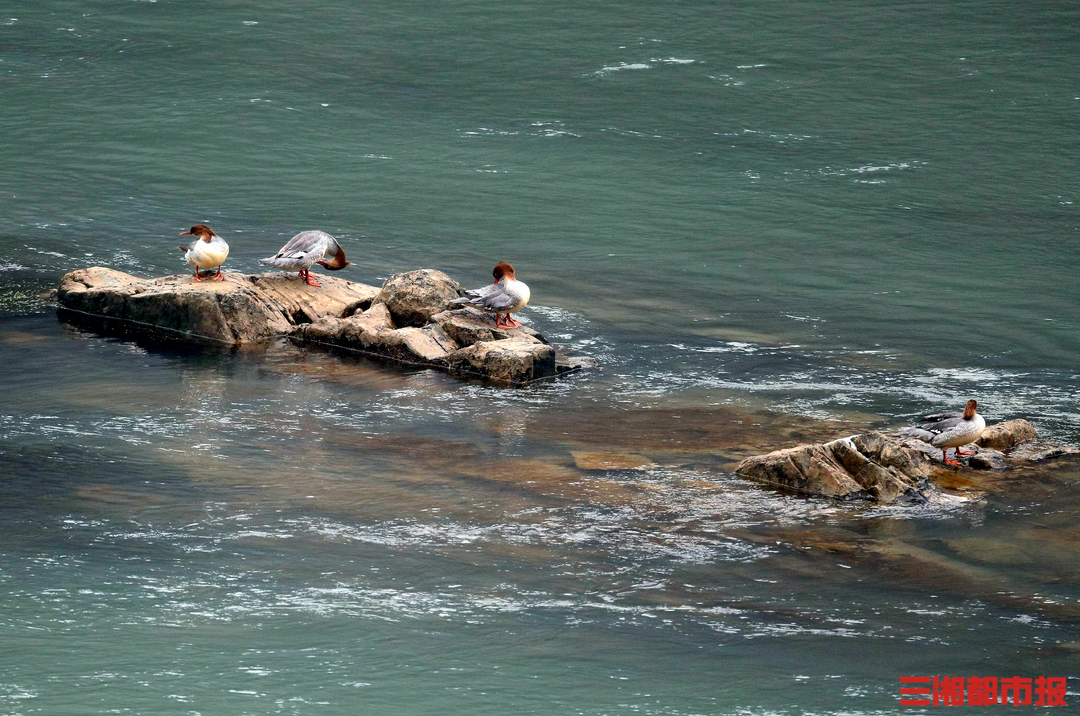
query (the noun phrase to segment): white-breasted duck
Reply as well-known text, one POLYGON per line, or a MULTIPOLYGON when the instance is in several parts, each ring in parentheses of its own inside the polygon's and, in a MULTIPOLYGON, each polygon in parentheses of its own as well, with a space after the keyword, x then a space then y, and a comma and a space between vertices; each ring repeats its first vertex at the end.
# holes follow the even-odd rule
POLYGON ((186 246, 179 246, 180 250, 184 252, 186 261, 194 268, 194 281, 199 281, 211 279, 218 280, 224 279, 220 266, 226 259, 229 253, 229 245, 208 226, 204 224, 197 224, 188 231, 183 232, 179 235, 190 235, 198 237, 186 246), (215 267, 218 271, 205 279, 200 277, 199 269, 211 269, 215 267))
POLYGON ((901 437, 913 437, 943 450, 943 463, 951 465, 960 465, 956 460, 950 461, 947 456, 948 448, 956 448, 956 458, 967 457, 975 451, 961 452, 960 447, 975 442, 984 432, 986 425, 984 418, 976 412, 977 404, 976 400, 968 400, 962 412, 948 412, 925 416, 926 422, 918 426, 904 429, 899 433, 901 437))
POLYGON ((452 300, 451 304, 465 304, 496 315, 496 326, 509 328, 520 327, 521 323, 511 318, 510 314, 524 308, 530 299, 530 289, 524 282, 516 280, 515 271, 512 265, 504 261, 498 263, 493 270, 494 284, 482 288, 464 291, 463 297, 452 300), (505 314, 505 320, 501 317, 505 314))

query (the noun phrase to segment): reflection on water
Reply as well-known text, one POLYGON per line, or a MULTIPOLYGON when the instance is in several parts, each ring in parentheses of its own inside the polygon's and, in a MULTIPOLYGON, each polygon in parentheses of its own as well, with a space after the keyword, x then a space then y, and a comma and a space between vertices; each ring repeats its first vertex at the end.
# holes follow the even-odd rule
POLYGON ((504 678, 514 683, 512 698, 559 712, 552 686, 584 713, 605 713, 613 700, 653 713, 737 712, 739 708, 785 709, 792 688, 829 711, 891 709, 899 675, 930 673, 1068 674, 1080 645, 1080 469, 1069 461, 997 475, 950 474, 965 503, 884 509, 783 495, 737 479, 731 468, 743 456, 774 447, 888 424, 854 413, 820 421, 762 407, 723 390, 661 396, 625 391, 609 373, 523 390, 496 389, 425 371, 412 373, 277 343, 259 352, 170 354, 69 330, 40 315, 3 321, 3 357, 20 382, 5 382, 0 440, 6 472, 0 503, 7 528, 0 575, 5 607, 0 626, 17 657, 0 668, 0 703, 13 712, 110 702, 103 686, 148 710, 248 712, 243 699, 272 699, 288 714, 315 703, 344 714, 360 689, 367 704, 397 704, 392 694, 420 683, 422 696, 404 712, 426 713, 459 702, 465 710, 499 712, 504 678), (64 634, 106 655, 91 665, 63 649, 64 634), (1013 644, 1008 654, 980 647, 989 641, 1013 644))

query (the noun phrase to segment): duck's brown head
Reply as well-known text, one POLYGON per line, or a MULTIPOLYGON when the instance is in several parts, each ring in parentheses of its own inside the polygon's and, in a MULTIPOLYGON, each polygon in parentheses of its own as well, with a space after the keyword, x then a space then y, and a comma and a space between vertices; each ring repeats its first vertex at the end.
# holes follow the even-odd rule
POLYGON ((969 420, 973 418, 976 414, 977 402, 973 399, 967 401, 963 414, 963 419, 969 420))
POLYGON ((188 231, 183 232, 179 235, 192 235, 199 236, 204 242, 210 242, 215 233, 210 227, 204 224, 197 224, 188 231))
POLYGON ((508 262, 502 261, 495 266, 493 270, 493 275, 496 283, 497 282, 504 278, 511 280, 515 280, 515 271, 512 265, 508 262))
POLYGON ((345 254, 342 248, 339 245, 334 257, 331 261, 320 260, 316 262, 326 268, 332 270, 340 270, 351 264, 346 259, 345 254))

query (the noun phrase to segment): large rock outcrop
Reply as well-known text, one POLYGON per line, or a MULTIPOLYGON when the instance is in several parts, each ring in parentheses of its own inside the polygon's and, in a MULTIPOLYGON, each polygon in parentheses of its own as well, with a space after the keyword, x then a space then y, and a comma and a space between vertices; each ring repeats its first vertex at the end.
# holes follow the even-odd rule
POLYGON ((287 274, 246 275, 228 272, 222 281, 193 282, 190 275, 142 279, 112 269, 93 267, 72 272, 63 277, 57 291, 57 301, 63 310, 80 314, 125 334, 197 342, 243 345, 290 333, 299 325, 328 317, 344 317, 371 304, 380 291, 376 288, 323 275, 322 288, 317 289, 287 274))
POLYGON ((818 495, 846 500, 861 499, 890 503, 902 500, 927 501, 929 493, 937 491, 928 480, 933 463, 920 452, 908 448, 900 441, 875 431, 819 444, 798 446, 744 459, 735 470, 739 476, 806 494, 818 495))
MULTIPOLYGON (((941 493, 932 480, 945 476, 941 449, 914 438, 890 437, 876 431, 822 443, 796 446, 745 459, 736 467, 736 474, 745 478, 802 493, 846 500, 860 499, 883 503, 903 501, 920 502, 940 499, 941 493)), ((972 453, 960 459, 960 468, 999 472, 1022 465, 1069 457, 1080 457, 1080 448, 1049 441, 1040 441, 1034 427, 1027 420, 1012 420, 989 426, 978 443, 964 447, 972 453)))
POLYGON ((150 337, 178 341, 244 345, 286 335, 300 343, 324 346, 409 365, 428 367, 466 376, 480 377, 504 384, 519 385, 596 365, 590 358, 566 355, 529 327, 511 329, 496 327, 494 317, 470 308, 450 310, 449 302, 458 295, 458 284, 441 272, 427 269, 394 275, 379 289, 321 274, 322 288, 313 287, 287 274, 275 273, 250 276, 227 272, 223 281, 193 282, 189 275, 144 280, 114 270, 97 267, 72 272, 64 277, 56 294, 62 317, 131 337, 150 337))

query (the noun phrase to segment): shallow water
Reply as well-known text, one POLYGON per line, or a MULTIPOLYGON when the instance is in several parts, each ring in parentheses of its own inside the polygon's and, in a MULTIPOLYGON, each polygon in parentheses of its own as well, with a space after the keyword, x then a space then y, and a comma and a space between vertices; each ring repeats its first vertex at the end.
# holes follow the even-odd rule
POLYGON ((1075 462, 952 484, 968 501, 917 508, 870 508, 781 495, 734 478, 731 467, 744 456, 797 442, 896 425, 975 396, 989 421, 1025 416, 1050 438, 1078 442, 1077 100, 1078 10, 1055 3, 1004 3, 814 4, 400 3, 388 6, 322 1, 282 9, 254 3, 14 2, 0 15, 0 362, 0 513, 0 713, 458 713, 711 714, 884 713, 897 709, 900 675, 1075 675, 1080 643, 1080 469, 1075 462), (374 284, 396 271, 430 265, 479 286, 496 260, 511 259, 534 295, 522 317, 554 340, 600 358, 602 369, 552 384, 512 391, 274 344, 262 352, 180 352, 100 337, 61 325, 38 296, 72 268, 100 263, 143 276, 183 271, 176 234, 204 220, 232 244, 227 270, 249 271, 299 229, 320 228, 340 236, 354 265, 337 275, 374 284))

